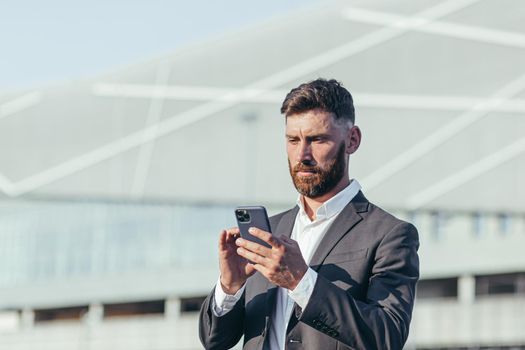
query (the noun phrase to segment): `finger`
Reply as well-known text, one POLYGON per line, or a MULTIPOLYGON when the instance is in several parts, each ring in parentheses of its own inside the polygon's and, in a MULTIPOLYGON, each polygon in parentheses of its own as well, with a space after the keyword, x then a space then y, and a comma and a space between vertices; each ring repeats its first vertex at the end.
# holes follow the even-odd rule
POLYGON ((237 249, 237 254, 238 254, 244 258, 256 264, 260 264, 264 265, 266 261, 266 258, 259 255, 244 248, 240 247, 238 248, 237 249))
POLYGON ((235 233, 235 230, 231 229, 228 230, 222 230, 219 235, 219 244, 218 244, 220 253, 221 252, 231 251, 235 251, 236 247, 235 242, 236 236, 231 235, 235 233))
POLYGON ((269 269, 264 266, 260 264, 250 264, 254 269, 262 274, 265 278, 269 280, 269 269))
POLYGON ((271 249, 264 246, 255 242, 252 242, 248 240, 240 238, 239 238, 234 242, 238 245, 236 246, 242 247, 261 256, 268 257, 272 254, 271 249))
POLYGON ((226 230, 226 232, 231 236, 235 236, 240 234, 240 231, 238 227, 233 227, 226 230))
POLYGON ((222 230, 219 235, 219 247, 221 248, 225 246, 227 237, 227 232, 226 230, 222 230))
POLYGON ((250 229, 249 227, 249 232, 254 236, 259 238, 274 248, 278 248, 280 244, 280 243, 279 239, 278 239, 270 233, 252 226, 250 229))
POLYGON ((238 228, 236 227, 234 227, 227 230, 226 229, 227 238, 226 236, 227 241, 232 242, 238 237, 240 236, 240 232, 238 228))

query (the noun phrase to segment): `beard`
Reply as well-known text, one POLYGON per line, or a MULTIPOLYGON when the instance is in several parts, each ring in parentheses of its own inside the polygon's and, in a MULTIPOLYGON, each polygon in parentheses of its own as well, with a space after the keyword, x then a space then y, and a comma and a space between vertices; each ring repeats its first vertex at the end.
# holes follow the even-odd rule
POLYGON ((333 189, 341 180, 345 173, 345 168, 346 164, 345 159, 345 144, 341 143, 336 156, 328 162, 326 168, 322 168, 318 166, 310 165, 305 162, 299 163, 292 167, 289 159, 288 161, 290 174, 295 187, 301 195, 311 198, 321 197, 333 189), (302 171, 307 171, 312 173, 312 175, 306 177, 297 175, 302 171))

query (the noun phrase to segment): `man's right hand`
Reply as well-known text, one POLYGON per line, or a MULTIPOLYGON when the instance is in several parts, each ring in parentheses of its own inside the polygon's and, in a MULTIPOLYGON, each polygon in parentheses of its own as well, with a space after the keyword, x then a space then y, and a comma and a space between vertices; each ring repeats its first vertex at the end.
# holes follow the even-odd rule
POLYGON ((221 277, 220 278, 221 286, 224 292, 231 295, 235 294, 244 284, 248 278, 256 271, 253 266, 245 259, 237 254, 237 246, 234 241, 239 237, 240 233, 238 228, 232 228, 227 230, 223 230, 220 234, 219 239, 219 261, 221 277))

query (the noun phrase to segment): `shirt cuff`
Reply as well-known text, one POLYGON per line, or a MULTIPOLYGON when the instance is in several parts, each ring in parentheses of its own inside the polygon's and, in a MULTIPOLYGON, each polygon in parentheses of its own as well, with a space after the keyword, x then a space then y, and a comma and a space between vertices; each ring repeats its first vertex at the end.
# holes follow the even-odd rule
POLYGON ((309 267, 307 271, 299 283, 294 290, 288 290, 288 294, 291 299, 295 302, 303 309, 306 307, 311 296, 317 279, 317 272, 310 268, 309 267))
POLYGON ((214 301, 212 306, 212 310, 215 316, 219 317, 224 315, 233 309, 235 305, 240 299, 243 293, 245 288, 245 284, 233 295, 228 294, 223 291, 220 281, 220 276, 215 287, 214 297, 214 301))

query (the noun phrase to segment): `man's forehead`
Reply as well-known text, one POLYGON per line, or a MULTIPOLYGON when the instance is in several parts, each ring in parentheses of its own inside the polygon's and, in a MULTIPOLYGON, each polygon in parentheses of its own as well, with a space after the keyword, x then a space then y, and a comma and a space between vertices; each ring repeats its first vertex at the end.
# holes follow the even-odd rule
POLYGON ((299 113, 291 115, 286 117, 286 130, 289 131, 297 130, 306 131, 328 131, 333 129, 337 129, 336 120, 335 116, 333 113, 317 110, 312 110, 303 113, 299 113))

